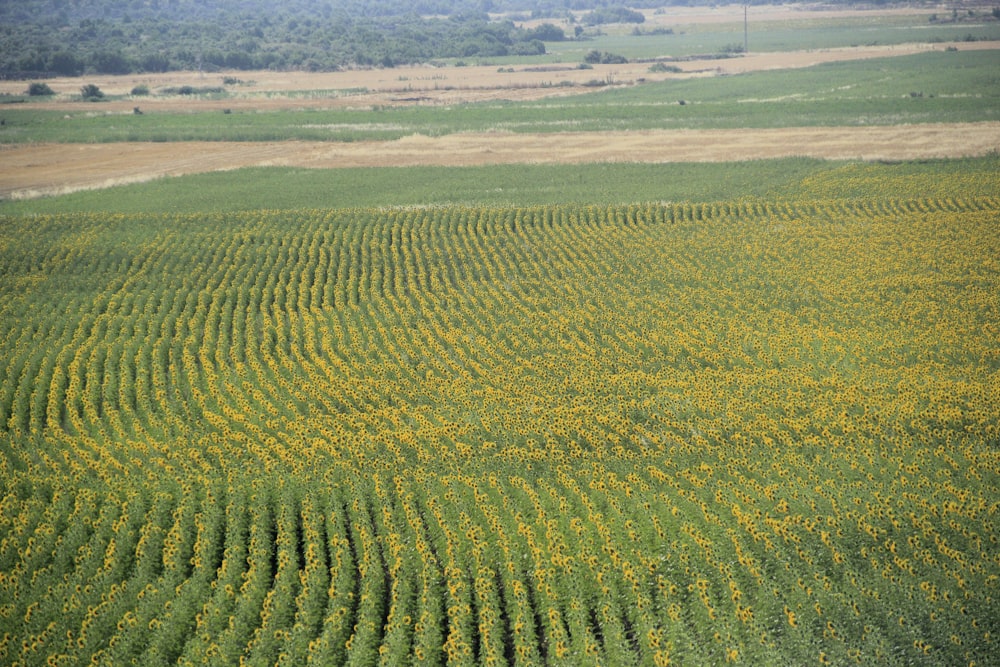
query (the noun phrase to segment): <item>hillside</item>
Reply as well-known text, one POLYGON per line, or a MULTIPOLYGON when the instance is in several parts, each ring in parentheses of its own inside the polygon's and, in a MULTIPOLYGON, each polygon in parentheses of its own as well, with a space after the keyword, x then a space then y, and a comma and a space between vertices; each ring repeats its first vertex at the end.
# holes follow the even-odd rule
MULTIPOLYGON (((185 70, 241 70, 262 69, 330 71, 346 67, 392 66, 448 58, 490 57, 545 54, 544 41, 561 40, 564 31, 549 26, 524 31, 510 19, 564 19, 581 30, 623 18, 621 12, 609 10, 601 0, 562 0, 535 2, 528 0, 350 0, 311 1, 240 0, 228 1, 160 0, 116 2, 109 0, 32 0, 0 4, 0 79, 185 70)), ((660 0, 629 2, 633 8, 648 8, 671 4, 660 0)), ((630 11, 628 20, 641 20, 642 16, 630 11)))

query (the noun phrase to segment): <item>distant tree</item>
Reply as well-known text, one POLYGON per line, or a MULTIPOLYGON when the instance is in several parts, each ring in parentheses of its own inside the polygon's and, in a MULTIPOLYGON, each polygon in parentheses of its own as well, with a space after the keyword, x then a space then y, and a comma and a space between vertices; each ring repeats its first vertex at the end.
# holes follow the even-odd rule
POLYGON ((595 25, 613 23, 643 23, 645 20, 645 16, 639 12, 623 7, 605 7, 591 11, 582 17, 582 22, 587 25, 595 25))
POLYGON ((171 64, 170 60, 166 56, 159 54, 149 54, 141 59, 139 66, 140 70, 146 72, 164 72, 169 71, 171 64))
POLYGON ((590 64, 623 64, 628 62, 627 58, 621 55, 607 52, 601 52, 597 50, 592 50, 585 55, 584 62, 590 64))
POLYGON ((253 57, 249 53, 242 51, 231 51, 225 55, 224 60, 225 67, 232 69, 246 70, 253 69, 254 65, 253 57))
POLYGON ((516 42, 510 49, 510 54, 520 56, 543 55, 547 52, 543 42, 539 40, 533 40, 526 42, 516 42))
POLYGON ((45 57, 35 51, 24 55, 18 59, 17 66, 21 71, 28 72, 40 72, 46 69, 45 57))
POLYGON ((526 32, 526 36, 528 40, 539 40, 545 42, 557 42, 565 40, 565 34, 563 30, 554 24, 548 23, 543 23, 535 28, 531 29, 526 32))
POLYGON ((55 94, 48 84, 39 82, 34 82, 29 85, 27 92, 28 96, 50 96, 55 94))
MULTIPOLYGON (((284 0, 277 2, 258 0, 27 0, 0 2, 0 75, 35 79, 42 73, 74 77, 89 71, 113 74, 191 69, 314 69, 331 70, 347 66, 396 66, 447 58, 479 58, 544 53, 537 43, 549 44, 573 37, 581 28, 579 17, 567 27, 558 21, 573 16, 570 11, 597 10, 592 19, 607 21, 642 20, 642 13, 607 6, 620 4, 609 0, 321 0, 284 0), (530 28, 519 28, 511 19, 496 17, 496 13, 527 12, 541 20, 530 28)), ((647 8, 663 0, 630 0, 630 6, 647 8)))
POLYGON ((97 73, 108 74, 126 74, 132 72, 132 66, 128 59, 119 52, 111 51, 100 51, 93 54, 90 60, 92 67, 97 73))
POLYGON ((91 101, 99 100, 105 97, 105 95, 96 84, 87 84, 81 87, 81 95, 83 99, 91 101))
POLYGON ((64 76, 79 76, 84 71, 84 63, 74 55, 64 51, 53 53, 48 65, 48 69, 52 72, 64 76))

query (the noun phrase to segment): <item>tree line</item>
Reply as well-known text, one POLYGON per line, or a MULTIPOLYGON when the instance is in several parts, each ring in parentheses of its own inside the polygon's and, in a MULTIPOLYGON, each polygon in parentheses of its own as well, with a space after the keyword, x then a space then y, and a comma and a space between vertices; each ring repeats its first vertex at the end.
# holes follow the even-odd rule
POLYGON ((126 21, 87 19, 58 30, 43 24, 7 25, 0 29, 0 73, 9 78, 58 75, 75 76, 86 73, 123 74, 135 72, 160 72, 185 69, 230 70, 272 69, 331 70, 353 66, 393 66, 445 58, 494 57, 513 55, 538 55, 546 53, 543 38, 552 39, 554 30, 536 31, 519 29, 510 21, 494 21, 475 15, 433 19, 410 16, 377 19, 319 19, 297 16, 272 19, 266 17, 234 16, 232 21, 205 23, 196 21, 178 22, 154 18, 126 21))
MULTIPOLYGON (((642 22, 643 14, 608 0, 359 0, 228 0, 26 0, 0 4, 0 78, 29 78, 185 70, 246 70, 259 69, 327 71, 350 67, 390 67, 449 58, 476 58, 545 54, 545 43, 566 38, 562 29, 552 24, 524 30, 511 19, 579 18, 570 12, 586 11, 577 24, 590 25, 612 22, 642 22)), ((629 6, 639 9, 663 5, 664 0, 634 0, 629 6)))

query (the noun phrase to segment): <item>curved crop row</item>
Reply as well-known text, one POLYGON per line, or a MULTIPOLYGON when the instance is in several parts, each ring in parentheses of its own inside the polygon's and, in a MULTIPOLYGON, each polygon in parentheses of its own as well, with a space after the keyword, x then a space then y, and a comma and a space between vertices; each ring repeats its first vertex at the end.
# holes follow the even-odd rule
POLYGON ((566 664, 987 663, 998 631, 1000 374, 1000 236, 995 225, 1000 199, 957 194, 948 199, 882 198, 611 207, 481 208, 259 212, 155 217, 88 215, 4 219, 0 232, 0 658, 5 664, 566 664))

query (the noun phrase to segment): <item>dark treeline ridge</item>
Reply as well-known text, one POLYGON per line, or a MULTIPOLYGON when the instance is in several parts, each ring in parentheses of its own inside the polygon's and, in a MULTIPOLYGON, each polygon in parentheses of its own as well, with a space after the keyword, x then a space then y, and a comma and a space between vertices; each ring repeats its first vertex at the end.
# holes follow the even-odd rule
MULTIPOLYGON (((511 18, 567 18, 571 12, 589 11, 580 22, 585 25, 643 18, 617 2, 606 0, 25 0, 0 3, 0 78, 27 78, 168 71, 188 69, 219 70, 333 70, 346 67, 389 67, 448 58, 474 58, 545 54, 544 42, 562 39, 563 31, 551 25, 532 30, 519 29, 511 18)), ((639 9, 669 5, 672 0, 634 0, 628 8, 639 9)))

